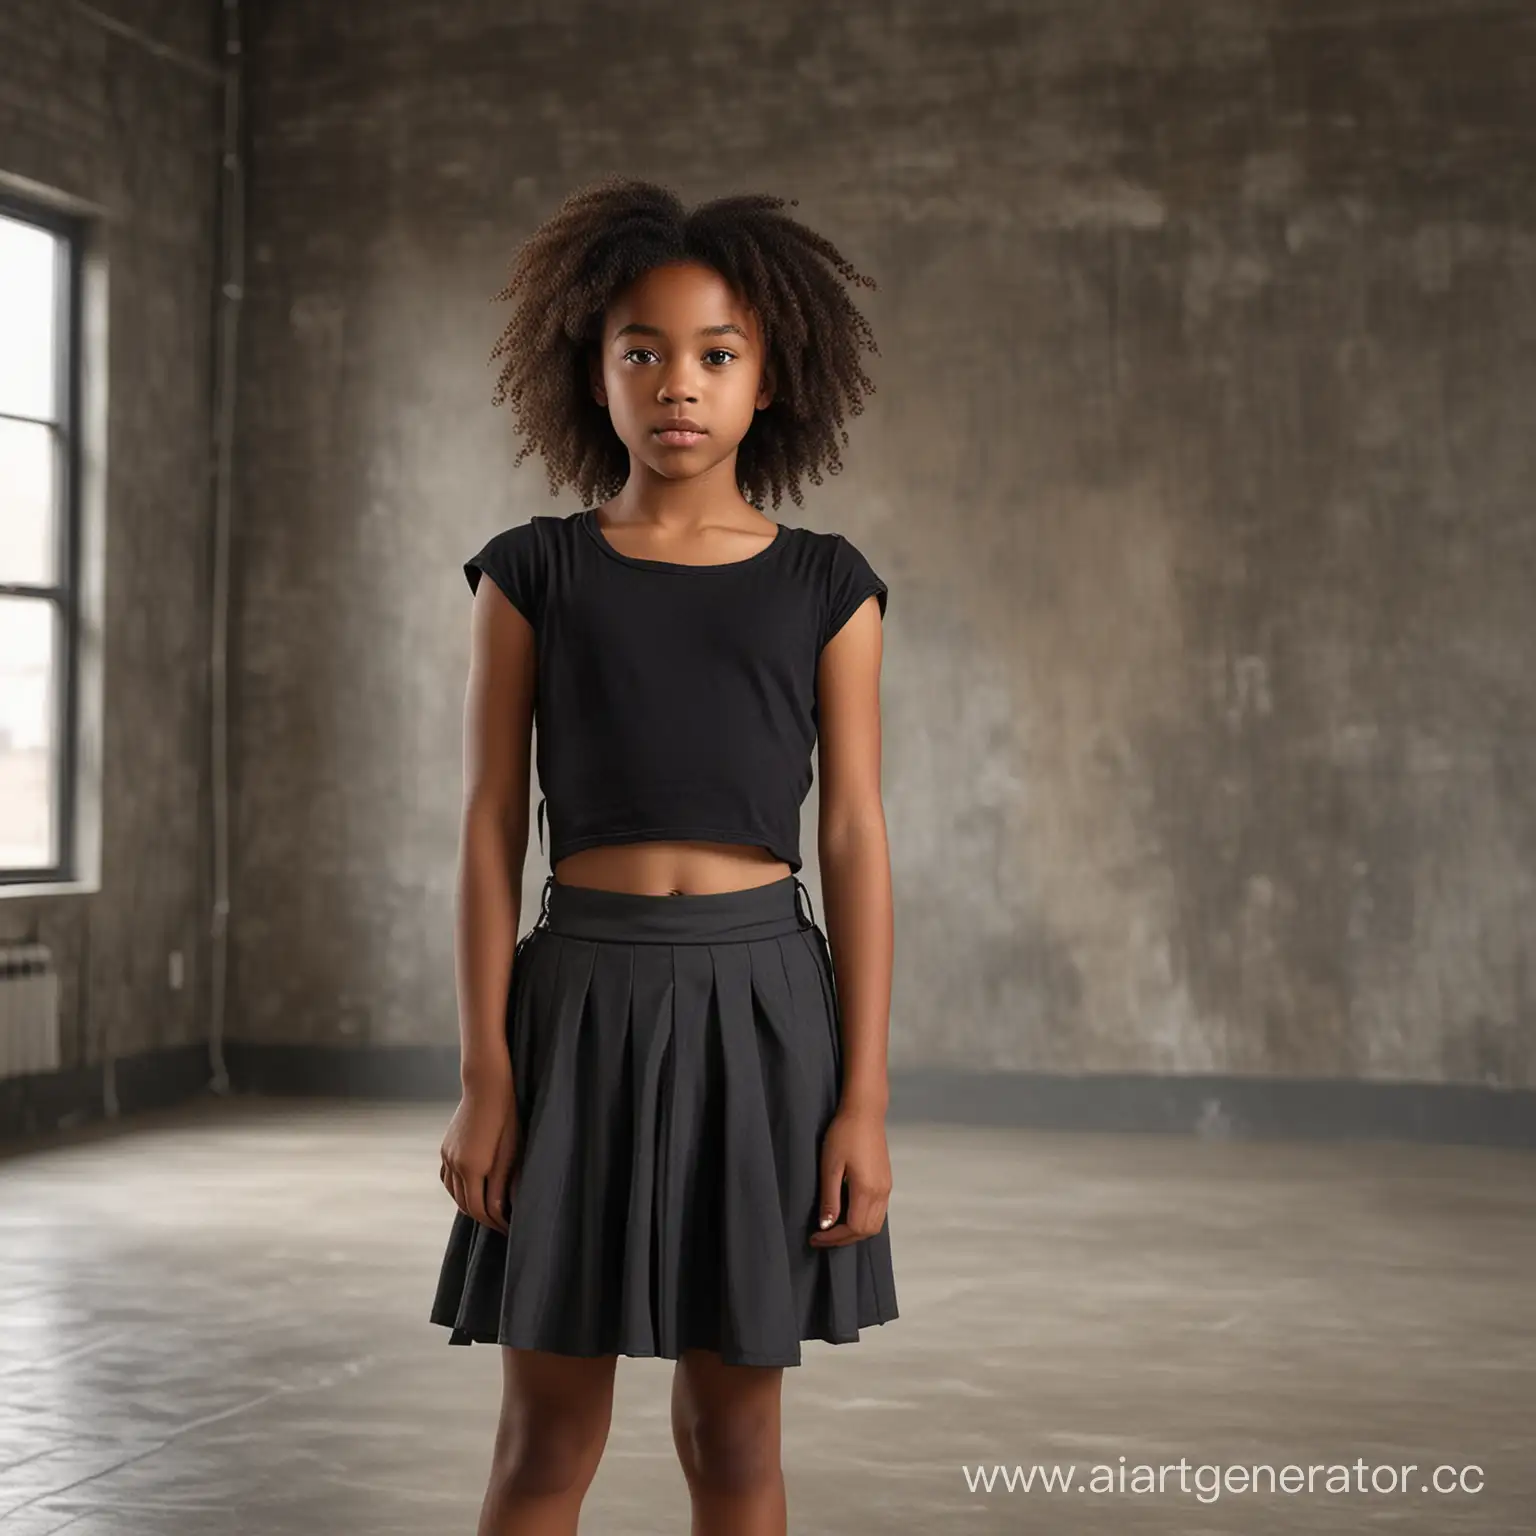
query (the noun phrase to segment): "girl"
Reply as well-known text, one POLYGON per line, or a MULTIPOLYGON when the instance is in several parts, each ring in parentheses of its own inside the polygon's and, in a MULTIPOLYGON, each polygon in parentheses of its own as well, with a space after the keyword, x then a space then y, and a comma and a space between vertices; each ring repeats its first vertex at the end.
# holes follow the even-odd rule
POLYGON ((674 1359, 671 1423, 698 1533, 758 1536, 787 1529, 778 1435, 780 1382, 808 1338, 842 1344, 897 1316, 888 1225, 886 1040, 893 938, 889 864, 880 787, 880 670, 886 585, 847 538, 771 521, 762 506, 841 469, 842 421, 873 387, 858 358, 874 337, 838 279, 874 286, 771 196, 729 197, 687 211, 668 190, 616 177, 573 195, 521 248, 502 298, 522 297, 492 357, 507 355, 495 400, 510 399, 528 452, 544 454, 553 493, 572 483, 585 508, 498 532, 464 567, 474 597, 456 947, 464 1092, 441 1147, 441 1178, 457 1205, 431 1316, 458 1343, 500 1343, 505 1393, 479 1536, 571 1533, 606 1440, 617 1355, 674 1359), (537 718, 540 851, 547 808, 550 866, 536 923, 517 946, 533 719, 537 718), (799 816, 819 738, 819 862, 832 943, 815 922, 799 871, 799 816))

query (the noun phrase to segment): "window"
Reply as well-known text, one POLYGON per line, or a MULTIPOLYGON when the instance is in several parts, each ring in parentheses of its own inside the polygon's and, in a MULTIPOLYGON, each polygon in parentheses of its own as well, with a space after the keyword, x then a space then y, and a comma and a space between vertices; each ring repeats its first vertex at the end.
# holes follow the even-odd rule
POLYGON ((76 222, 63 213, 26 206, 0 194, 0 884, 70 879, 76 871, 75 825, 78 563, 80 234, 76 222))

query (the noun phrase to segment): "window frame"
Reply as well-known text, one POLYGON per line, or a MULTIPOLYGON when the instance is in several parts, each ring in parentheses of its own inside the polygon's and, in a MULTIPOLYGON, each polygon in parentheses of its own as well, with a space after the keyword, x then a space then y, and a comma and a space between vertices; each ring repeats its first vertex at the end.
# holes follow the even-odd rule
POLYGON ((75 215, 43 205, 0 187, 0 215, 44 229, 56 237, 54 336, 54 395, 51 418, 40 419, 0 409, 0 419, 43 425, 52 438, 57 476, 54 528, 54 582, 43 584, 0 580, 0 596, 48 603, 53 613, 53 673, 51 695, 55 749, 50 764, 50 790, 56 857, 52 863, 26 866, 0 865, 0 893, 7 887, 79 881, 78 776, 80 748, 80 624, 82 328, 83 261, 86 238, 85 220, 75 215))

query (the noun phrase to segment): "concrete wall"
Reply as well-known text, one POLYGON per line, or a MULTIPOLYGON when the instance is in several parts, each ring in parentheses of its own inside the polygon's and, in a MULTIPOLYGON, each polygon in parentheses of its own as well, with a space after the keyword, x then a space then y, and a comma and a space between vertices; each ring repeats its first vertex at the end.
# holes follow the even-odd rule
MULTIPOLYGON (((91 237, 107 265, 110 299, 106 494, 102 882, 100 894, 0 898, 0 938, 41 938, 54 949, 62 971, 64 1074, 97 1082, 79 1096, 112 1101, 102 1065, 114 1058, 200 1046, 206 1035, 208 641, 210 308, 215 250, 219 115, 214 87, 107 27, 67 0, 8 0, 0 9, 0 171, 102 206, 91 237), (171 989, 169 955, 179 949, 185 962, 183 987, 171 989)), ((110 0, 111 15, 190 55, 209 59, 215 10, 201 0, 110 0)))
POLYGON ((1536 924, 1536 526, 1531 515, 1536 374, 1536 21, 1509 4, 1123 0, 1078 4, 713 7, 679 17, 660 6, 339 4, 269 6, 252 45, 254 146, 238 555, 239 815, 234 1034, 259 1042, 453 1043, 452 905, 469 598, 458 563, 497 527, 576 504, 549 498, 537 460, 513 473, 510 419, 489 405, 500 286, 510 248, 574 186, 610 170, 657 176, 692 200, 750 187, 785 194, 882 286, 861 296, 881 338, 872 409, 854 422, 847 471, 783 519, 848 531, 889 579, 885 778, 899 907, 892 1065, 1336 1076, 1536 1085, 1531 1023, 1536 924))
MULTIPOLYGON (((490 531, 539 511, 564 511, 489 401, 507 255, 569 188, 614 169, 658 177, 692 200, 751 186, 785 194, 882 286, 860 296, 880 334, 879 392, 854 429, 847 470, 782 518, 850 532, 889 580, 886 785, 899 908, 892 1065, 1536 1084, 1530 1004, 1535 853, 1530 406, 1536 374, 1535 118, 1527 90, 1536 23, 1508 4, 1174 3, 729 9, 673 20, 662 9, 345 4, 252 10, 252 182, 236 559, 236 864, 232 1033, 238 1042, 453 1047, 452 908, 468 597, 458 564, 490 531)), ((112 273, 103 893, 0 902, 0 936, 42 936, 63 959, 68 1067, 201 1046, 206 1022, 208 403, 218 147, 214 90, 68 3, 14 0, 0 12, 0 169, 107 205, 99 235, 112 273), (187 957, 186 987, 167 986, 171 950, 187 957)), ((215 7, 116 0, 111 15, 189 54, 210 56, 215 7)))

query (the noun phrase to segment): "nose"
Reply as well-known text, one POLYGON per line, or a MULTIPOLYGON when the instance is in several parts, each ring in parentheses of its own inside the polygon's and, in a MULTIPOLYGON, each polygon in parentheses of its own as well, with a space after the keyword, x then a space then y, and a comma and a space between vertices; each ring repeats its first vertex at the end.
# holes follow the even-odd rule
POLYGON ((691 372, 691 364, 685 359, 679 359, 664 371, 657 398, 663 403, 672 404, 696 401, 698 397, 696 385, 691 372))

